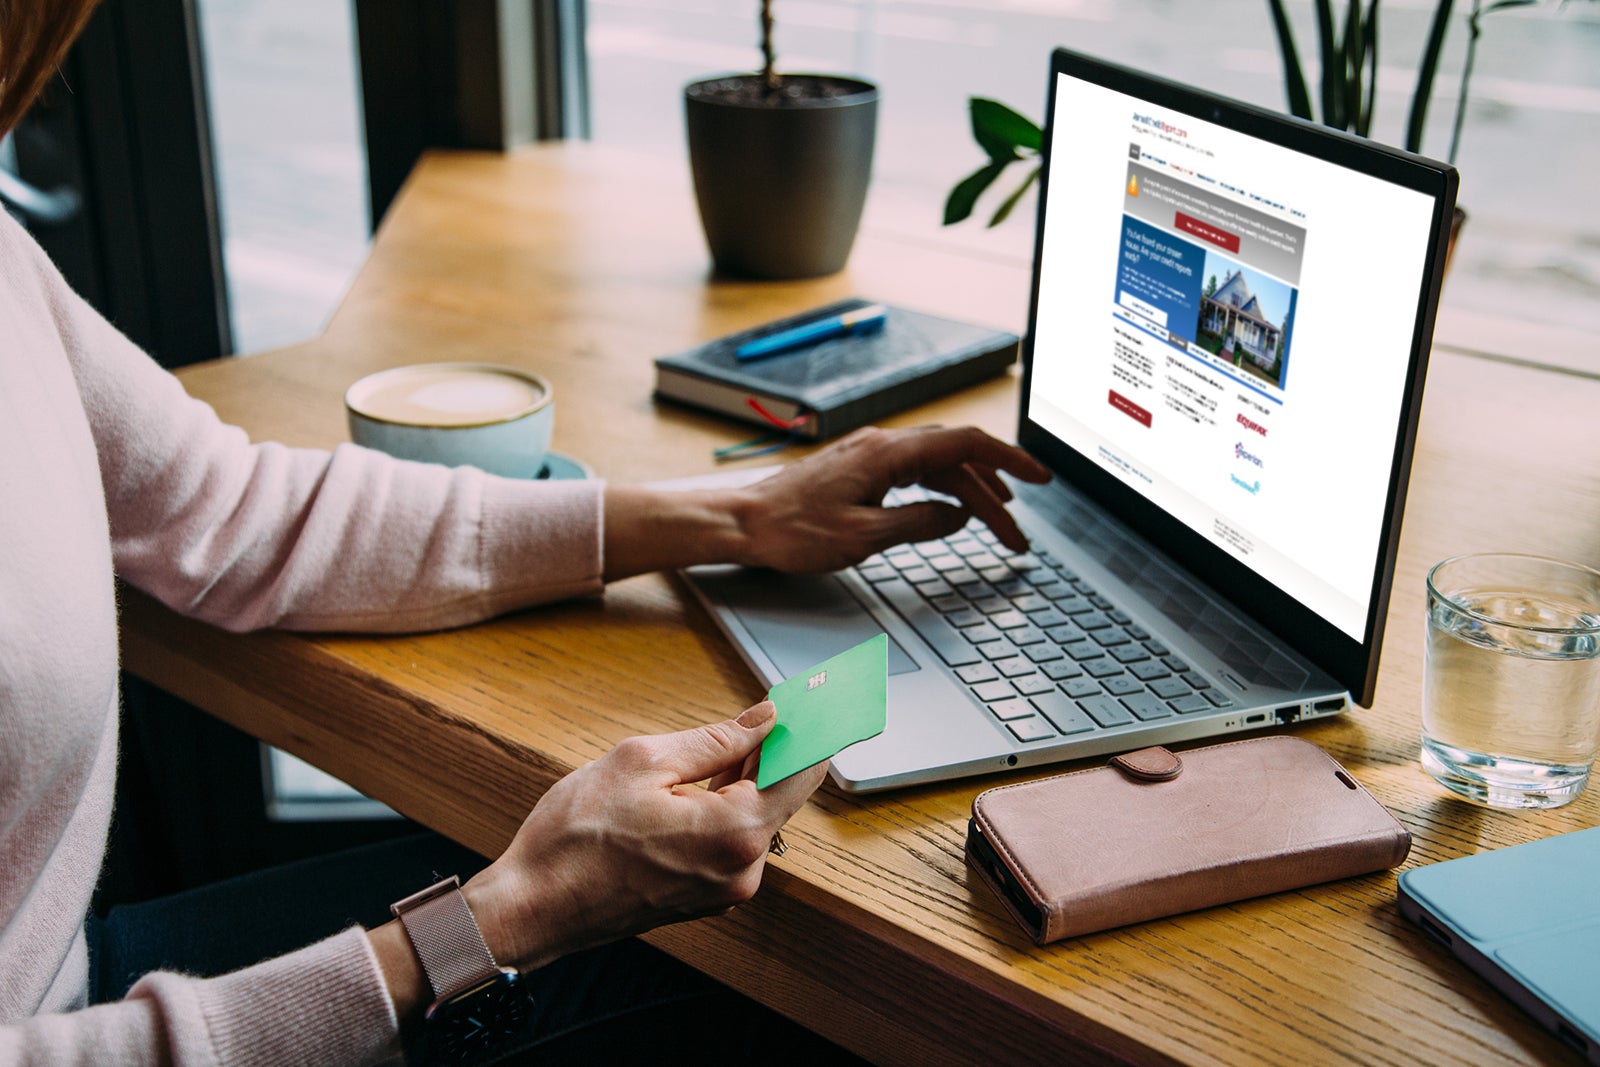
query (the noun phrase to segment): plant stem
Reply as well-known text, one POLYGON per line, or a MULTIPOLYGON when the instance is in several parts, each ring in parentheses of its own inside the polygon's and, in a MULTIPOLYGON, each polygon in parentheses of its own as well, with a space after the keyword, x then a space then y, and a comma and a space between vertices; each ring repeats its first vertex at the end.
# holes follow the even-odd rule
POLYGON ((761 48, 763 59, 762 76, 764 84, 768 92, 775 92, 780 86, 780 80, 776 71, 773 38, 774 21, 772 11, 772 0, 761 0, 760 9, 761 48))
POLYGON ((1463 124, 1470 80, 1474 64, 1476 47, 1481 34, 1480 17, 1480 0, 1473 0, 1473 8, 1468 18, 1469 36, 1459 87, 1458 96, 1447 160, 1451 165, 1455 164, 1463 124))
POLYGON ((1417 85, 1413 95, 1404 147, 1409 151, 1420 152, 1425 121, 1442 48, 1453 6, 1453 0, 1439 0, 1431 23, 1423 56, 1419 66, 1417 85))

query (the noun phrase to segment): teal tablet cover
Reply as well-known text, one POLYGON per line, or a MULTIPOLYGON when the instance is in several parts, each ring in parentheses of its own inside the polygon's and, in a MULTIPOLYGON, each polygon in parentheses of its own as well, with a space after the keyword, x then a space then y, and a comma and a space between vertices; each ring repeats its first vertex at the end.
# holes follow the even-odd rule
POLYGON ((1399 876, 1401 912, 1451 948, 1456 955, 1595 1063, 1600 1064, 1600 828, 1591 828, 1409 870, 1399 876))

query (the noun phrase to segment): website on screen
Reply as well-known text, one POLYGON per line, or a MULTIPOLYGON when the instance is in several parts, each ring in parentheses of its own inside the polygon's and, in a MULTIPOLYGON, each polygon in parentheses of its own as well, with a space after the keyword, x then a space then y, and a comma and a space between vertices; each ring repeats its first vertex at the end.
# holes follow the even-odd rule
POLYGON ((1363 638, 1430 232, 1433 201, 1422 194, 1064 75, 1057 87, 1029 408, 1031 418, 1354 638, 1363 638))

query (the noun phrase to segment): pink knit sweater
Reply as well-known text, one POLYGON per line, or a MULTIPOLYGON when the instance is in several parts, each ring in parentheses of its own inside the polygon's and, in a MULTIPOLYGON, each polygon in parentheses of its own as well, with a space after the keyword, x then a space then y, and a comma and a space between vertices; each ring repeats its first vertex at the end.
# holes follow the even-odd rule
POLYGON ((113 574, 180 611, 234 630, 264 627, 396 631, 449 627, 529 604, 591 592, 601 587, 601 486, 593 482, 538 484, 401 462, 347 444, 331 453, 249 443, 243 431, 227 426, 74 295, 30 238, 0 211, 0 1063, 340 1064, 374 1062, 396 1053, 396 1019, 374 956, 359 928, 225 977, 202 980, 173 974, 150 974, 119 1003, 86 1009, 85 915, 102 859, 111 811, 117 750, 117 618, 113 574))

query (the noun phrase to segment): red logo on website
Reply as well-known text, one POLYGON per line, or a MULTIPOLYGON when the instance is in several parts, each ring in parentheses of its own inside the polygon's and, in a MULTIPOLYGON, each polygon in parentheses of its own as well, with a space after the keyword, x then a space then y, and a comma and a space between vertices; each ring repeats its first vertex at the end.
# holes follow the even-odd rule
POLYGON ((1267 428, 1262 425, 1257 423, 1241 413, 1236 416, 1238 423, 1247 429, 1255 432, 1263 436, 1267 435, 1267 428))

